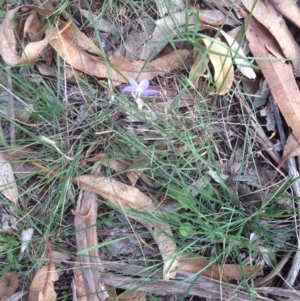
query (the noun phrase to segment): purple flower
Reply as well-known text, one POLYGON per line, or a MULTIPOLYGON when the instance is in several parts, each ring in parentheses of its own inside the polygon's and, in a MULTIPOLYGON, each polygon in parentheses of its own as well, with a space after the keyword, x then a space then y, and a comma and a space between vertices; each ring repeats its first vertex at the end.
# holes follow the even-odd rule
POLYGON ((130 85, 126 87, 121 91, 124 92, 131 92, 134 97, 145 96, 155 95, 161 92, 157 91, 159 90, 149 89, 148 90, 149 85, 149 81, 148 79, 144 79, 139 83, 138 83, 132 78, 128 78, 130 85))

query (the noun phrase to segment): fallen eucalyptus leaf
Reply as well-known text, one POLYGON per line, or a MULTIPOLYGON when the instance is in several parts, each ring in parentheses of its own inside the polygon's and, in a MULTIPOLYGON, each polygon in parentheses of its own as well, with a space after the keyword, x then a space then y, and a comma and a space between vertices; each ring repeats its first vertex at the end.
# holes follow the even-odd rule
POLYGON ((10 66, 14 66, 16 65, 35 61, 41 53, 55 33, 48 30, 43 40, 32 42, 25 46, 21 56, 18 55, 16 51, 17 47, 17 41, 15 37, 14 28, 15 23, 14 18, 16 13, 20 8, 18 7, 8 11, 4 19, 0 25, 0 53, 5 63, 10 66))
POLYGON ((260 22, 273 35, 280 46, 286 58, 290 59, 294 68, 294 72, 296 76, 300 76, 300 47, 294 38, 285 21, 280 13, 276 9, 270 1, 256 0, 242 0, 243 3, 252 16, 260 22))
POLYGON ((283 15, 289 20, 295 24, 299 29, 300 27, 300 10, 298 5, 296 4, 297 2, 293 0, 281 0, 279 1, 272 1, 272 5, 283 15))
MULTIPOLYGON (((218 40, 200 39, 197 42, 201 45, 207 47, 207 56, 209 60, 212 64, 214 69, 214 77, 213 81, 211 77, 212 72, 209 72, 210 80, 214 82, 215 87, 215 91, 209 94, 214 94, 223 95, 228 92, 232 84, 233 80, 234 71, 232 62, 231 55, 229 55, 229 50, 226 44, 218 40)), ((204 58, 203 65, 199 64, 199 56, 196 56, 192 70, 193 73, 190 72, 190 79, 196 83, 197 78, 195 76, 198 67, 200 68, 200 72, 205 72, 207 63, 204 58)), ((194 50, 199 51, 196 46, 194 50)), ((206 55, 206 53, 202 54, 201 52, 201 56, 206 55)), ((196 75, 199 77, 200 73, 196 75)), ((198 86, 196 84, 196 89, 198 86)))
POLYGON ((251 18, 246 35, 249 42, 250 49, 255 57, 263 57, 264 59, 256 60, 268 84, 274 98, 280 110, 289 126, 291 127, 296 138, 300 141, 300 92, 294 76, 292 66, 289 64, 284 63, 278 60, 274 60, 274 56, 269 53, 272 52, 271 45, 275 43, 268 43, 268 47, 267 49, 266 41, 274 39, 271 35, 255 18, 251 18))

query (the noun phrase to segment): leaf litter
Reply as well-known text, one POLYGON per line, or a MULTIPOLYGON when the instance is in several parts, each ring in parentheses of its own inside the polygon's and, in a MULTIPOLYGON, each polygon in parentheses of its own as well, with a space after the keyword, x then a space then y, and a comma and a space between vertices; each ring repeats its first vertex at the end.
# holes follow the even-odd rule
POLYGON ((19 281, 17 273, 14 270, 13 272, 9 272, 2 276, 0 280, 0 300, 5 300, 12 296, 16 291, 17 290, 19 285, 19 281))
MULTIPOLYGON (((285 172, 290 168, 285 162, 298 155, 299 127, 298 97, 299 91, 294 75, 299 76, 298 59, 299 47, 279 11, 289 20, 297 24, 297 9, 286 11, 283 3, 243 1, 248 11, 253 13, 252 20, 243 19, 247 26, 246 37, 255 63, 260 67, 254 69, 241 49, 245 41, 232 38, 227 34, 228 30, 242 23, 235 14, 245 16, 245 12, 236 5, 215 0, 200 10, 191 5, 187 11, 182 1, 174 1, 174 6, 166 7, 162 1, 156 1, 158 13, 149 10, 149 16, 127 23, 117 18, 112 22, 108 16, 98 15, 87 6, 79 12, 89 20, 89 25, 82 25, 77 16, 63 13, 64 19, 58 17, 54 23, 48 16, 54 13, 56 4, 51 5, 49 10, 35 6, 25 6, 8 9, 0 26, 0 52, 4 63, 25 72, 27 64, 32 63, 42 75, 39 82, 48 83, 63 96, 70 116, 76 111, 76 125, 71 122, 50 134, 43 134, 45 146, 61 163, 41 163, 39 159, 49 156, 37 149, 30 150, 30 159, 27 163, 26 147, 14 156, 5 143, 1 153, 9 169, 10 180, 2 183, 2 194, 17 206, 24 196, 19 194, 14 175, 18 175, 20 184, 26 174, 38 173, 46 178, 57 176, 54 182, 64 181, 67 177, 62 174, 62 161, 65 167, 75 163, 82 150, 76 150, 76 141, 71 136, 83 137, 77 130, 90 122, 88 114, 79 115, 70 85, 77 85, 83 111, 100 113, 102 111, 133 139, 141 139, 144 148, 132 152, 132 147, 124 146, 124 137, 100 122, 96 131, 103 141, 112 141, 118 155, 126 150, 130 155, 119 161, 108 153, 112 151, 94 137, 92 155, 87 151, 80 160, 80 176, 68 175, 67 179, 82 191, 78 194, 68 189, 68 195, 72 195, 72 205, 77 198, 76 211, 67 207, 73 213, 77 256, 72 259, 76 262, 72 285, 73 295, 85 300, 108 300, 112 298, 138 300, 145 298, 145 290, 152 293, 154 286, 144 284, 148 275, 139 275, 139 285, 133 291, 134 278, 130 278, 130 285, 124 284, 129 275, 135 275, 143 265, 120 278, 114 271, 115 256, 127 256, 132 248, 121 242, 122 252, 115 252, 111 242, 112 258, 106 269, 99 255, 103 256, 101 244, 110 241, 102 238, 100 243, 98 233, 121 231, 97 215, 109 216, 109 209, 122 221, 122 226, 129 224, 133 233, 131 244, 138 242, 144 257, 159 253, 162 261, 162 275, 158 276, 157 285, 164 285, 162 291, 169 293, 167 283, 177 283, 176 293, 185 293, 186 288, 180 280, 180 273, 203 273, 199 280, 205 288, 207 278, 211 286, 209 291, 193 289, 188 292, 201 297, 214 298, 231 297, 221 281, 262 278, 265 260, 260 258, 261 253, 272 255, 283 251, 274 243, 276 239, 291 243, 287 232, 283 238, 278 232, 270 243, 260 239, 259 245, 252 244, 253 251, 245 251, 240 241, 236 247, 241 255, 256 259, 245 264, 237 262, 232 254, 217 263, 210 264, 211 258, 202 254, 216 256, 221 245, 216 234, 214 248, 205 236, 199 249, 192 247, 200 256, 195 254, 183 255, 181 241, 200 238, 196 223, 185 220, 189 215, 196 214, 198 220, 203 220, 201 231, 216 218, 230 218, 226 204, 209 220, 216 192, 227 191, 231 211, 250 212, 249 220, 256 215, 260 202, 267 208, 276 199, 281 187, 278 183, 270 185, 275 180, 274 163, 285 172), (162 120, 175 131, 181 128, 189 133, 191 124, 196 124, 208 137, 218 159, 215 165, 203 167, 200 162, 196 163, 206 179, 204 183, 200 175, 188 174, 187 188, 166 181, 166 175, 170 176, 184 156, 193 161, 187 141, 183 142, 170 132, 162 137, 159 130, 162 120), (280 137, 284 152, 279 154, 272 138, 280 128, 280 120, 276 118, 270 135, 263 124, 264 115, 257 118, 249 104, 252 96, 242 94, 238 79, 243 76, 251 80, 264 77, 287 124, 293 132, 285 142, 281 133, 280 137), (121 97, 117 103, 114 97, 125 87, 117 88, 120 83, 131 81, 142 84, 151 80, 151 90, 160 92, 150 98, 154 105, 141 98, 146 96, 139 93, 132 93, 133 100, 137 103, 135 115, 144 114, 144 118, 126 118, 127 110, 122 104, 121 97), (237 102, 247 112, 249 119, 249 132, 259 147, 258 158, 250 158, 251 149, 239 147, 244 134, 244 124, 235 116, 237 102), (60 86, 53 79, 56 75, 55 65, 60 65, 68 78, 68 85, 60 86), (210 105, 213 124, 199 119, 199 101, 203 109, 210 105), (83 76, 90 76, 89 81, 94 84, 92 93, 83 93, 83 76), (180 73, 191 78, 185 84, 185 91, 181 93, 178 81, 180 73), (87 169, 93 161, 98 163, 101 171, 97 175, 88 173, 87 169), (101 43, 88 35, 88 27, 98 29, 101 43), (43 73, 42 63, 37 60, 45 60, 45 66, 54 67, 54 72, 43 73), (24 160, 22 166, 26 166, 20 174, 16 160, 24 160), (66 139, 57 139, 62 128, 67 132, 66 139), (218 95, 220 102, 211 106, 213 100, 212 95, 218 95), (118 297, 116 287, 128 289, 118 297), (26 11, 22 23, 18 18, 21 10, 26 11), (119 41, 112 47, 106 47, 106 42, 113 44, 113 38, 119 41), (147 117, 144 107, 149 109, 154 118, 147 117), (110 230, 97 228, 103 222, 110 230), (155 159, 162 160, 160 166, 154 166, 155 159), (96 26, 92 18, 102 20, 96 26), (249 170, 240 172, 245 164, 249 170), (110 202, 100 205, 99 200, 110 202), (223 35, 227 44, 219 39, 223 35), (187 192, 188 187, 193 188, 191 193, 187 192), (96 100, 90 104, 89 97, 96 100), (139 235, 139 226, 144 230, 139 235), (167 81, 170 74, 175 77, 167 81), (143 253, 146 247, 150 253, 143 253), (189 127, 184 123, 189 120, 189 127)), ((57 270, 53 264, 49 247, 49 262, 38 271, 29 285, 29 300, 57 300, 54 284, 58 279, 57 270)), ((34 131, 42 126, 32 110, 22 125, 34 131)), ((52 183, 39 196, 37 203, 29 208, 25 216, 33 214, 45 201, 44 195, 56 185, 52 183)), ((231 291, 238 300, 249 300, 250 296, 232 284, 231 291)), ((194 137, 191 143, 201 149, 202 159, 208 156, 207 148, 194 137)), ((291 296, 290 290, 273 288, 272 292, 282 297, 291 296)), ((289 223, 283 218, 272 226, 278 230, 289 223)), ((288 198, 292 199, 289 181, 282 186, 288 198)), ((300 265, 294 264, 288 274, 298 274, 300 265)), ((121 11, 132 18, 132 13, 125 5, 121 11)), ((1 130, 7 126, 10 114, 6 114, 1 130)), ((287 283, 293 287, 296 278, 288 276, 287 283)), ((236 229, 233 221, 229 231, 231 236, 236 229)), ((30 234, 24 241, 30 242, 33 228, 29 228, 30 234)), ((256 104, 261 112, 265 104, 256 104)), ((269 295, 256 300, 270 300, 269 295)), ((271 274, 277 269, 270 264, 271 274)), ((24 242, 21 251, 25 257, 24 242)), ((291 209, 279 208, 286 213, 291 209)), ((30 248, 25 252, 32 253, 34 249, 30 248)), ((293 192, 298 195, 293 182, 293 192)), ((8 226, 3 231, 13 231, 8 226)), ((10 207, 11 214, 18 215, 10 207)), ((148 263, 156 261, 144 258, 148 263)), ((68 264, 65 258, 60 264, 68 264)), ((24 218, 17 216, 22 224, 24 218)), ((242 222, 240 231, 244 233, 242 222)), ((18 289, 17 283, 13 293, 18 289)))
POLYGON ((250 0, 243 0, 243 2, 246 7, 260 23, 266 27, 275 38, 279 44, 283 52, 288 59, 290 59, 294 68, 294 72, 296 76, 300 76, 300 47, 297 43, 293 37, 286 24, 281 14, 278 14, 271 2, 267 1, 265 2, 261 0, 256 1, 250 0))
MULTIPOLYGON (((98 194, 119 208, 120 211, 125 211, 129 209, 147 213, 155 214, 155 208, 154 204, 150 198, 141 192, 136 187, 129 186, 115 180, 102 177, 97 177, 85 175, 74 179, 73 182, 78 185, 81 189, 93 192, 98 194)), ((176 270, 178 265, 178 259, 175 257, 176 245, 171 238, 173 236, 170 228, 166 225, 161 225, 158 223, 151 223, 146 220, 132 214, 128 214, 128 216, 144 225, 152 235, 160 250, 164 262, 163 277, 165 279, 173 278, 176 274, 176 270)))
POLYGON ((29 290, 28 300, 31 301, 37 300, 40 301, 53 301, 57 300, 57 294, 54 289, 54 282, 58 281, 59 277, 55 266, 52 261, 52 252, 50 244, 47 239, 45 240, 48 250, 48 256, 49 258, 48 263, 38 270, 34 276, 30 285, 29 290))

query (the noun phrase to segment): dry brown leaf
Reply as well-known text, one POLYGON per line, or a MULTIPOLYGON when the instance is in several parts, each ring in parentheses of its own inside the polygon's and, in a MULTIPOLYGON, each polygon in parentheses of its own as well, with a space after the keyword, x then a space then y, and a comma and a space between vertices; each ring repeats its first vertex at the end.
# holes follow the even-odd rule
POLYGON ((116 289, 114 286, 108 285, 106 283, 105 287, 106 286, 108 293, 109 291, 109 297, 105 300, 108 301, 117 301, 118 299, 116 289))
POLYGON ((88 158, 79 163, 81 164, 80 165, 86 164, 88 162, 99 162, 103 166, 110 168, 119 173, 123 173, 124 172, 128 169, 128 165, 129 165, 126 161, 119 159, 114 160, 108 157, 107 154, 103 153, 99 153, 92 157, 88 158))
POLYGON ((41 54, 43 50, 47 45, 49 40, 53 35, 49 29, 43 40, 29 43, 24 49, 21 56, 18 55, 16 51, 17 47, 17 41, 14 34, 14 26, 15 24, 14 17, 16 13, 19 9, 19 7, 15 8, 15 9, 8 11, 4 19, 0 25, 0 53, 5 63, 11 66, 15 66, 16 65, 35 61, 40 54, 41 54))
MULTIPOLYGON (((66 27, 64 22, 61 27, 65 26, 56 37, 51 39, 50 44, 66 62, 75 68, 90 75, 102 78, 108 77, 119 82, 127 82, 127 78, 135 78, 139 77, 139 81, 146 78, 150 80, 157 75, 161 75, 172 70, 184 67, 184 61, 188 59, 191 54, 189 50, 178 50, 178 51, 157 59, 148 64, 146 67, 144 61, 135 61, 130 63, 122 58, 111 56, 108 63, 103 62, 101 57, 92 55, 84 50, 73 37, 73 30, 71 26, 66 27)), ((50 29, 46 30, 49 36, 50 29)), ((82 32, 81 37, 84 35, 82 32)))
POLYGON ((100 56, 102 53, 98 46, 89 38, 77 28, 74 22, 70 23, 67 23, 60 20, 59 27, 59 29, 63 32, 59 33, 59 35, 63 35, 63 37, 67 43, 64 46, 66 50, 70 44, 74 45, 82 51, 86 51, 100 56))
POLYGON ((52 264, 48 265, 46 265, 41 268, 36 274, 34 277, 30 286, 29 293, 29 301, 55 301, 57 296, 56 292, 54 290, 54 282, 58 280, 58 275, 55 266, 52 264))
POLYGON ((132 186, 135 186, 137 182, 140 177, 140 174, 143 172, 139 172, 139 173, 135 171, 128 171, 127 170, 126 175, 130 182, 132 186))
MULTIPOLYGON (((186 10, 182 10, 175 12, 171 15, 166 15, 159 19, 154 22, 156 26, 152 34, 150 39, 148 39, 144 46, 137 46, 137 51, 141 54, 139 59, 144 60, 148 60, 151 55, 151 60, 157 57, 157 56, 167 44, 170 40, 165 38, 167 36, 170 38, 176 36, 176 32, 180 27, 187 26, 191 26, 195 25, 195 15, 188 12, 188 18, 187 15, 186 10)), ((219 21, 226 16, 227 16, 224 21, 226 24, 234 26, 240 23, 228 16, 228 11, 226 15, 221 13, 217 10, 203 10, 201 9, 199 13, 199 18, 201 17, 209 22, 214 23, 219 21)), ((196 29, 199 31, 205 29, 201 22, 196 29)))
POLYGON ((40 171, 41 170, 37 167, 31 164, 22 162, 13 162, 11 163, 15 177, 19 179, 22 179, 23 184, 25 184, 29 179, 28 175, 34 173, 39 173, 40 171))
POLYGON ((300 145, 298 141, 295 137, 293 133, 291 133, 288 138, 284 147, 283 156, 283 157, 285 160, 292 157, 300 155, 300 145))
POLYGON ((108 33, 114 36, 119 32, 123 32, 123 27, 119 28, 120 24, 119 23, 117 27, 113 22, 108 21, 102 17, 103 14, 101 13, 97 15, 98 14, 93 14, 92 15, 91 10, 87 10, 81 9, 80 10, 81 15, 85 17, 89 22, 84 26, 91 27, 95 30, 100 30, 104 32, 108 33))
POLYGON ((254 17, 270 31, 280 45, 283 52, 286 58, 291 59, 294 68, 294 72, 296 76, 300 76, 300 47, 294 39, 283 18, 269 1, 257 0, 243 0, 245 7, 252 13, 254 17))
POLYGON ((64 69, 66 77, 67 80, 71 80, 75 78, 73 77, 79 77, 83 75, 83 72, 80 71, 74 68, 71 68, 67 66, 64 66, 64 69))
POLYGON ((238 281, 245 279, 252 279, 260 275, 263 275, 263 266, 242 266, 235 264, 225 264, 221 267, 216 264, 208 264, 208 259, 204 257, 198 256, 191 254, 184 254, 179 258, 180 266, 178 270, 191 273, 197 273, 202 270, 201 275, 218 280, 224 279, 222 280, 234 279, 238 281))
POLYGON ((118 173, 122 173, 126 171, 128 167, 128 165, 125 161, 117 160, 110 160, 108 161, 103 161, 102 160, 101 165, 105 166, 114 170, 118 173))
POLYGON ((41 21, 38 17, 36 12, 34 11, 32 11, 27 18, 24 25, 24 32, 23 36, 26 37, 27 37, 31 40, 29 41, 38 41, 43 33, 38 31, 41 29, 41 25, 42 25, 41 21))
POLYGON ((132 186, 135 186, 140 177, 148 185, 151 187, 152 186, 151 184, 149 185, 149 178, 145 175, 144 174, 144 169, 145 171, 148 167, 149 163, 141 159, 142 160, 135 160, 130 164, 129 165, 127 169, 126 175, 130 182, 132 186))
MULTIPOLYGON (((135 61, 130 63, 123 59, 117 57, 111 56, 107 64, 99 57, 101 53, 100 49, 87 37, 75 27, 60 21, 60 29, 47 28, 45 32, 45 38, 40 41, 30 43, 25 47, 21 56, 16 53, 17 43, 14 33, 14 16, 19 8, 17 8, 9 11, 0 26, 0 53, 3 59, 8 65, 12 66, 30 61, 34 61, 42 52, 48 43, 57 51, 59 55, 69 63, 74 68, 93 76, 102 77, 108 77, 119 82, 127 82, 127 77, 135 78, 139 77, 139 80, 146 79, 151 79, 157 75, 162 75, 173 70, 184 67, 184 62, 188 60, 191 56, 191 52, 185 49, 174 52, 157 59, 149 64, 145 67, 145 63, 141 61, 135 61), (98 56, 90 55, 95 52, 98 56)), ((33 6, 25 6, 41 13, 50 12, 47 10, 39 9, 33 6)))
MULTIPOLYGON (((119 210, 123 213, 123 210, 132 209, 142 212, 150 212, 155 215, 156 208, 150 198, 136 188, 122 183, 115 180, 99 176, 83 175, 72 180, 73 183, 79 186, 79 188, 85 190, 93 192, 101 196, 114 205, 123 208, 119 210)), ((159 248, 164 262, 163 275, 164 279, 175 277, 178 264, 178 259, 174 257, 174 253, 176 250, 176 243, 169 237, 172 237, 172 233, 169 226, 156 223, 151 223, 144 219, 133 215, 127 215, 136 220, 145 226, 152 235, 159 248)))
POLYGON ((36 153, 36 151, 31 148, 27 147, 15 147, 17 148, 12 148, 4 152, 3 153, 4 158, 7 160, 11 160, 13 161, 18 160, 22 158, 27 158, 31 156, 32 158, 36 153))
MULTIPOLYGON (((178 50, 163 56, 154 60, 145 67, 145 62, 141 61, 135 61, 130 63, 125 60, 121 58, 112 56, 109 58, 113 68, 117 68, 126 78, 134 78, 138 77, 139 81, 146 79, 150 80, 158 75, 162 75, 176 69, 180 69, 185 67, 185 63, 191 56, 191 51, 186 49, 181 49, 183 50, 178 50)), ((124 82, 124 78, 117 72, 111 70, 113 76, 114 72, 116 78, 113 77, 113 79, 120 82, 124 82)))
POLYGON ((275 1, 273 0, 269 0, 282 15, 283 13, 283 15, 297 26, 300 28, 300 10, 295 1, 293 0, 279 0, 275 1))
POLYGON ((2 276, 2 277, 0 280, 0 298, 4 300, 5 300, 13 295, 16 291, 19 285, 19 280, 16 272, 14 270, 13 272, 9 272, 2 276))
POLYGON ((50 46, 48 47, 47 48, 43 50, 42 57, 48 67, 49 67, 53 64, 52 63, 54 56, 54 50, 50 46))
POLYGON ((45 0, 41 1, 38 1, 39 6, 33 5, 24 5, 19 7, 19 9, 22 8, 28 8, 26 9, 32 10, 42 15, 49 15, 53 13, 54 6, 52 5, 51 1, 45 0), (42 2, 45 2, 43 5, 42 2))
POLYGON ((257 22, 253 17, 247 29, 246 36, 249 42, 249 46, 252 52, 255 57, 266 58, 257 60, 257 62, 263 73, 276 102, 287 123, 291 127, 296 138, 300 141, 300 93, 293 74, 292 66, 277 60, 269 53, 264 44, 266 32, 262 25, 257 22))
MULTIPOLYGON (((288 138, 284 147, 284 150, 282 159, 279 164, 278 163, 277 169, 278 170, 282 169, 281 168, 288 159, 296 156, 300 156, 300 145, 293 133, 291 133, 288 138)), ((273 177, 274 180, 277 174, 277 171, 273 177)))

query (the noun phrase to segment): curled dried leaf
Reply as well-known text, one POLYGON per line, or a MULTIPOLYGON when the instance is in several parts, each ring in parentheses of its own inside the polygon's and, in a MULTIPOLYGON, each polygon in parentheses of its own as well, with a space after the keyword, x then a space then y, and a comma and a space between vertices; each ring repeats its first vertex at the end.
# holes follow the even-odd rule
MULTIPOLYGON (((57 28, 57 35, 51 39, 49 43, 58 54, 62 58, 74 68, 92 76, 101 77, 108 77, 119 82, 127 82, 127 78, 135 78, 139 77, 139 80, 147 79, 149 80, 157 75, 161 75, 172 70, 184 67, 183 62, 190 57, 190 51, 185 49, 179 50, 164 56, 153 61, 146 66, 143 61, 134 61, 130 63, 126 60, 122 58, 114 56, 109 57, 109 62, 104 62, 100 54, 101 53, 100 49, 97 50, 93 47, 88 47, 78 40, 88 41, 87 37, 73 28, 73 25, 66 24, 61 22, 59 28, 57 28), (98 56, 91 54, 96 52, 98 56)), ((50 32, 49 28, 46 32, 50 32)), ((87 43, 90 45, 91 41, 87 43)))
POLYGON ((48 30, 43 40, 38 41, 29 43, 24 49, 20 57, 16 52, 17 46, 17 40, 14 33, 15 21, 15 15, 19 9, 19 7, 15 8, 15 9, 8 11, 4 19, 0 25, 0 53, 5 63, 11 66, 35 61, 42 52, 47 45, 50 39, 55 33, 48 30))
POLYGON ((58 274, 54 265, 50 264, 51 265, 46 265, 41 268, 36 274, 30 286, 29 293, 29 301, 55 301, 57 296, 56 292, 54 290, 54 282, 58 280, 58 274))
MULTIPOLYGON (((216 87, 215 92, 209 94, 214 94, 223 95, 228 92, 232 84, 234 72, 233 65, 231 57, 230 52, 226 44, 218 40, 200 39, 197 42, 207 48, 207 58, 203 58, 203 54, 196 54, 193 66, 190 73, 190 77, 193 83, 198 87, 198 80, 200 76, 204 73, 207 68, 207 60, 209 59, 213 66, 214 70, 214 78, 213 80, 216 87)), ((198 52, 198 48, 195 48, 194 52, 198 52)))
POLYGON ((0 298, 6 300, 5 298, 9 298, 10 297, 14 294, 17 289, 19 285, 19 280, 16 272, 14 270, 13 272, 9 272, 2 276, 2 277, 0 280, 0 298))

